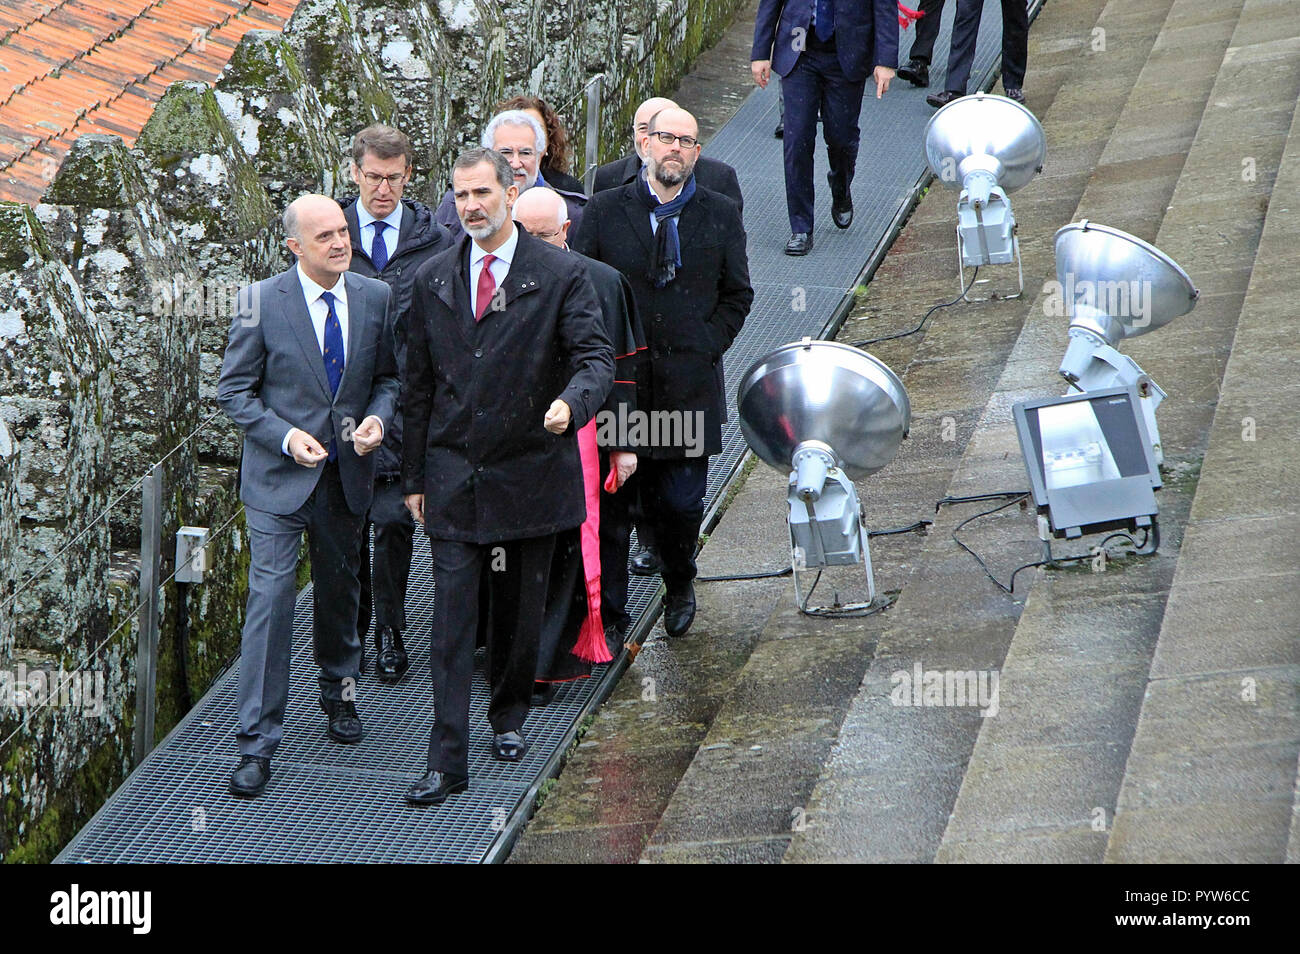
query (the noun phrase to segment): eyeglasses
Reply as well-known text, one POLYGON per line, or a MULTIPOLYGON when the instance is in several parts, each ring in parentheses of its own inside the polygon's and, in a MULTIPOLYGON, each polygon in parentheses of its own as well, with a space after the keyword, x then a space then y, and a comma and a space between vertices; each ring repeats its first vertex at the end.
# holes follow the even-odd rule
POLYGON ((560 230, 554 230, 556 231, 544 232, 537 232, 531 233, 533 237, 544 240, 548 240, 560 234, 560 230))
POLYGON ((395 190, 404 184, 406 177, 406 172, 390 174, 386 176, 375 173, 363 171, 363 177, 367 184, 373 188, 378 188, 382 183, 387 182, 390 187, 395 190))
POLYGON ((680 142, 683 147, 689 149, 695 147, 700 142, 697 138, 687 135, 678 136, 666 131, 657 131, 649 134, 659 139, 662 144, 671 145, 675 142, 680 142))
POLYGON ((517 156, 521 161, 526 162, 536 156, 537 152, 533 149, 525 148, 517 150, 508 148, 496 150, 502 157, 509 161, 517 156))

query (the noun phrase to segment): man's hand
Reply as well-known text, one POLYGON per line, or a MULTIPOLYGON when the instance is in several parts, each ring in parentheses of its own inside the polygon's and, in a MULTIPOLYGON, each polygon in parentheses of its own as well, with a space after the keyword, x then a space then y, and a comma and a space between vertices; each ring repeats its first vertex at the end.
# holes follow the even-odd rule
POLYGON ((381 420, 376 416, 372 415, 365 418, 360 426, 356 428, 352 435, 355 452, 360 456, 364 456, 372 452, 382 444, 383 436, 383 426, 381 420))
POLYGON ((406 507, 416 522, 422 524, 424 523, 424 494, 407 495, 404 499, 406 507))
POLYGON ((771 71, 771 60, 757 60, 751 62, 751 70, 754 81, 759 87, 765 89, 770 79, 771 71))
POLYGON ((615 451, 610 454, 611 471, 614 475, 614 491, 619 490, 634 473, 637 467, 637 455, 633 453, 620 451, 615 451))
POLYGON ((571 411, 567 403, 557 398, 547 411, 544 421, 545 429, 556 435, 562 434, 567 430, 571 417, 571 411))
POLYGON ((290 433, 288 448, 291 455, 297 463, 305 467, 313 468, 328 457, 328 453, 317 440, 303 430, 295 428, 290 433))
POLYGON ((878 65, 874 67, 874 77, 876 85, 876 93, 877 99, 882 98, 885 92, 887 92, 896 73, 895 69, 882 65, 878 65))

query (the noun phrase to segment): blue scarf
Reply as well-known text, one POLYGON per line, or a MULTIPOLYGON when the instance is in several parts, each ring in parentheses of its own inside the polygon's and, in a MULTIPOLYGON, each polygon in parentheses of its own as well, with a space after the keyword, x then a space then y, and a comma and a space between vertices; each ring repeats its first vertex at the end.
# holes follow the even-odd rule
POLYGON ((677 197, 666 203, 661 202, 651 188, 646 175, 639 177, 640 186, 639 195, 646 208, 653 213, 658 223, 655 235, 656 246, 647 276, 656 288, 663 288, 675 278, 676 271, 682 265, 677 216, 697 191, 693 173, 687 180, 677 197))

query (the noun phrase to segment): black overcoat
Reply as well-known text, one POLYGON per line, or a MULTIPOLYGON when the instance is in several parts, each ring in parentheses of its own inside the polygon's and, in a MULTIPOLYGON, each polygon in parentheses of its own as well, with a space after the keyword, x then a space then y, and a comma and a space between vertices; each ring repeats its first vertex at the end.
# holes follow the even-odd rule
MULTIPOLYGON (((678 225, 682 264, 674 279, 661 289, 655 288, 648 274, 655 243, 647 209, 636 192, 644 186, 641 179, 620 188, 596 193, 588 205, 583 229, 573 244, 576 251, 618 268, 630 282, 648 345, 648 372, 638 393, 638 408, 644 411, 704 411, 704 455, 721 452, 721 427, 726 411, 722 357, 743 326, 754 297, 748 274, 746 236, 737 207, 730 199, 697 185, 695 194, 682 210, 678 225)), ((636 452, 659 460, 689 457, 691 447, 639 447, 636 452)))
POLYGON ((408 330, 407 360, 401 393, 406 416, 402 483, 407 494, 424 493, 426 529, 430 537, 481 544, 540 536, 580 525, 585 517, 584 489, 576 433, 602 405, 613 383, 614 361, 593 288, 579 259, 519 229, 518 244, 505 282, 501 310, 489 308, 480 322, 473 320, 468 283, 470 241, 467 237, 422 265, 417 273, 408 330), (563 399, 573 411, 570 428, 557 436, 543 429, 544 416, 555 398, 563 399))
MULTIPOLYGON (((368 250, 362 246, 357 209, 358 200, 354 197, 341 202, 349 229, 353 251, 349 270, 361 275, 386 281, 393 293, 393 315, 397 362, 399 373, 405 362, 405 347, 406 317, 410 307, 415 274, 420 264, 450 245, 452 240, 448 232, 434 221, 432 211, 422 203, 403 199, 404 208, 396 251, 382 271, 375 269, 368 250)), ((384 435, 383 443, 377 453, 376 474, 380 477, 391 478, 400 475, 403 419, 400 406, 384 435)))

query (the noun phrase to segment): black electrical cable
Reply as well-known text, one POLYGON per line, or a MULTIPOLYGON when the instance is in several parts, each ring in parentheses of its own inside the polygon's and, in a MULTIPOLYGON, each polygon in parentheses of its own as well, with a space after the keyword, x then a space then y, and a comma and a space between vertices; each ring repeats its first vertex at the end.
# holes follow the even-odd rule
POLYGON ((935 509, 936 513, 945 505, 973 502, 981 502, 986 500, 1001 499, 1012 497, 1027 497, 1030 492, 1023 490, 1003 491, 965 496, 946 496, 935 503, 935 509))
MULTIPOLYGON (((1129 533, 1121 531, 1111 534, 1102 540, 1095 550, 1086 554, 1054 557, 1049 560, 1040 560, 1024 564, 1016 568, 1011 575, 1009 586, 1001 583, 992 573, 985 562, 977 553, 958 538, 957 533, 968 524, 976 520, 1003 510, 1029 497, 1029 492, 1019 492, 1012 499, 997 507, 976 514, 962 521, 952 531, 952 539, 974 558, 991 581, 1007 594, 1014 595, 1015 577, 1024 570, 1042 566, 1051 566, 1061 563, 1071 563, 1095 559, 1098 553, 1113 539, 1123 538, 1133 545, 1135 554, 1146 555, 1145 548, 1154 536, 1158 547, 1158 526, 1154 525, 1145 531, 1143 542, 1140 546, 1129 533)), ((945 498, 935 508, 945 503, 965 502, 965 498, 945 498)), ((989 495, 978 495, 974 499, 1003 496, 1011 494, 993 494, 989 495)))
POLYGON ((744 581, 783 577, 791 575, 793 570, 790 566, 780 570, 725 576, 696 577, 696 582, 713 582, 744 581))
POLYGON ((927 527, 932 526, 933 522, 928 520, 919 520, 909 526, 887 530, 871 531, 868 532, 868 537, 872 537, 905 534, 905 533, 918 532, 924 533, 927 527))
MULTIPOLYGON (((783 577, 791 575, 793 571, 790 566, 779 570, 722 576, 697 577, 697 582, 716 582, 745 581, 783 577)), ((893 535, 919 531, 924 532, 925 528, 932 525, 932 521, 920 520, 905 527, 867 532, 869 537, 893 535)))
MULTIPOLYGON (((1018 495, 994 508, 983 511, 965 519, 954 528, 951 534, 953 540, 964 550, 973 556, 985 573, 1000 589, 1009 594, 1013 594, 1014 580, 1014 572, 1011 583, 1011 588, 1003 584, 992 574, 985 562, 977 553, 958 538, 957 533, 968 524, 976 520, 1004 510, 1028 498, 1029 494, 1025 492, 1018 495)), ((1015 573, 1034 565, 1042 565, 1045 560, 1035 564, 1027 564, 1017 569, 1015 573)))
MULTIPOLYGON (((932 306, 925 314, 918 325, 911 330, 851 343, 851 347, 864 348, 877 343, 906 337, 921 331, 929 318, 935 311, 956 305, 966 298, 966 292, 964 292, 958 298, 932 306)), ((977 266, 971 280, 972 287, 978 275, 979 267, 977 266)))

